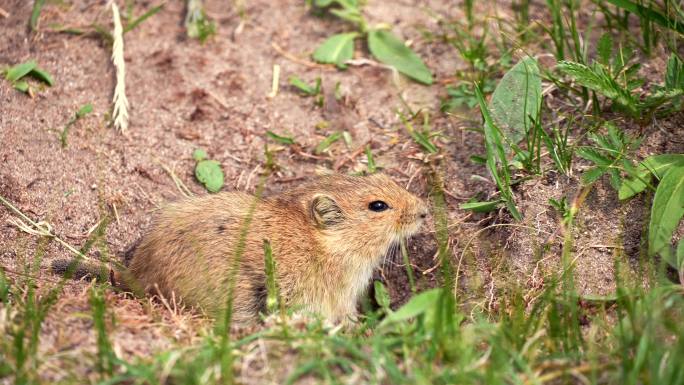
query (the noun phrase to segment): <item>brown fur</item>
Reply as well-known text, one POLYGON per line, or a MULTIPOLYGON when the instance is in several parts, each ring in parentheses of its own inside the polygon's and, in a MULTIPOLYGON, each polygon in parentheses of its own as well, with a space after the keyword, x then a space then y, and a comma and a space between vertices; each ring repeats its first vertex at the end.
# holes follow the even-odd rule
POLYGON ((306 310, 317 312, 334 322, 354 315, 358 298, 364 292, 372 273, 392 244, 416 232, 427 212, 425 204, 383 174, 364 177, 333 175, 325 176, 283 194, 258 200, 247 193, 228 192, 194 198, 170 205, 163 210, 150 232, 142 239, 131 260, 130 272, 139 285, 152 292, 158 291, 163 295, 181 297, 185 303, 202 309, 215 317, 226 305, 231 267, 251 208, 255 209, 244 239, 244 249, 235 282, 233 319, 238 322, 253 321, 266 304, 263 240, 270 241, 277 267, 276 278, 281 296, 287 305, 301 306, 306 310), (382 212, 372 212, 367 206, 376 199, 386 202, 391 208, 382 212))

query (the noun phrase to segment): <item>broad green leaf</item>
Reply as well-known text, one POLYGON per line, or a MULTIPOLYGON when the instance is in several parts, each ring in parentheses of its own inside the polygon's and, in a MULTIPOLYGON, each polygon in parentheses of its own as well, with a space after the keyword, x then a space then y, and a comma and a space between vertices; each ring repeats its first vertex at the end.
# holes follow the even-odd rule
POLYGON ((201 149, 197 148, 199 149, 194 150, 193 155, 192 155, 194 160, 195 160, 198 162, 203 160, 207 158, 208 156, 205 150, 201 149))
POLYGON ((334 0, 314 0, 314 5, 317 7, 323 8, 328 6, 334 2, 334 0))
POLYGON ((477 212, 489 212, 495 210, 497 206, 502 202, 500 201, 485 201, 483 202, 472 202, 466 203, 459 205, 459 208, 465 210, 471 210, 477 212))
POLYGON ((345 62, 352 59, 354 46, 353 44, 354 38, 358 37, 358 33, 352 32, 333 35, 321 44, 313 53, 313 57, 317 62, 333 64, 340 68, 346 68, 345 62))
POLYGON ((671 165, 684 164, 684 154, 663 154, 652 156, 646 159, 639 165, 636 175, 629 179, 624 179, 619 191, 619 200, 627 199, 643 191, 651 180, 652 172, 659 180, 668 169, 671 165))
POLYGON ((516 144, 522 140, 531 126, 538 118, 542 99, 541 78, 536 60, 528 56, 524 58, 505 74, 493 92, 490 104, 490 113, 495 122, 511 143, 516 144))
POLYGON ((318 144, 314 150, 315 154, 319 154, 325 151, 335 142, 342 138, 342 133, 340 132, 336 132, 325 138, 322 142, 318 144))
POLYGON ((408 302, 395 312, 390 314, 381 322, 380 327, 393 323, 408 320, 424 313, 436 305, 440 297, 441 289, 432 289, 420 293, 412 297, 408 302))
POLYGON ((368 31, 368 46, 370 51, 375 58, 384 63, 394 67, 400 72, 417 81, 428 85, 432 84, 433 80, 432 74, 417 54, 415 53, 389 31, 377 29, 368 31))
POLYGON ((44 70, 40 68, 36 67, 30 71, 29 75, 51 86, 55 83, 54 82, 52 78, 49 73, 48 73, 44 70))
POLYGON ((651 213, 651 217, 649 227, 648 245, 649 255, 659 254, 669 263, 674 265, 676 261, 672 255, 671 244, 672 236, 680 221, 684 213, 684 164, 677 164, 669 169, 662 178, 654 195, 651 213))
POLYGON ((266 134, 269 137, 277 142, 284 144, 290 145, 295 144, 295 141, 293 137, 289 136, 282 136, 275 133, 269 130, 266 134))
POLYGON ((224 183, 224 175, 219 162, 214 160, 201 160, 196 164, 195 173, 196 177, 205 187, 210 192, 216 192, 220 191, 224 183))
POLYGON ((36 68, 37 65, 35 61, 31 60, 26 62, 18 64, 8 69, 5 75, 6 79, 13 83, 16 82, 23 77, 36 68))

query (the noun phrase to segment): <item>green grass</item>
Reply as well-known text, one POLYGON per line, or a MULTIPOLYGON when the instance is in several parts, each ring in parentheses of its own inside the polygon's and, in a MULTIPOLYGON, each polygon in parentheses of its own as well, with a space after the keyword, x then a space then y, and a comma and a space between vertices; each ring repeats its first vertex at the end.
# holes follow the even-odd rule
MULTIPOLYGON (((395 311, 382 307, 365 315, 358 323, 341 331, 331 328, 312 317, 303 322, 283 312, 281 320, 258 332, 236 340, 226 340, 223 333, 207 330, 203 342, 158 353, 151 357, 127 360, 116 355, 111 343, 111 329, 116 324, 112 309, 108 309, 104 286, 94 285, 89 290, 92 321, 96 335, 97 355, 84 357, 82 364, 95 368, 98 374, 95 383, 160 383, 160 373, 164 373, 172 383, 207 384, 236 380, 251 373, 241 373, 239 364, 259 343, 268 346, 269 360, 287 359, 286 384, 308 376, 322 383, 344 383, 351 379, 362 383, 429 384, 556 383, 575 383, 638 384, 642 383, 681 384, 684 380, 684 369, 679 364, 684 357, 683 325, 684 299, 682 286, 668 282, 655 272, 649 289, 639 283, 622 281, 617 273, 618 287, 612 299, 582 298, 575 290, 571 264, 572 236, 566 237, 564 269, 548 277, 545 289, 533 293, 522 287, 511 286, 496 295, 501 299, 497 311, 466 311, 466 304, 457 302, 452 287, 454 275, 446 245, 446 220, 437 176, 433 199, 444 278, 444 286, 416 296, 403 307, 395 311), (226 342, 233 356, 230 375, 214 368, 223 366, 226 342)), ((0 298, 3 304, 2 323, 6 329, 0 348, 2 373, 18 384, 36 383, 43 363, 38 349, 40 329, 52 300, 43 300, 35 287, 35 279, 10 280, 0 272, 0 298)), ((27 277, 32 277, 43 253, 39 250, 27 266, 27 277)), ((82 383, 75 377, 66 379, 67 383, 82 383)))

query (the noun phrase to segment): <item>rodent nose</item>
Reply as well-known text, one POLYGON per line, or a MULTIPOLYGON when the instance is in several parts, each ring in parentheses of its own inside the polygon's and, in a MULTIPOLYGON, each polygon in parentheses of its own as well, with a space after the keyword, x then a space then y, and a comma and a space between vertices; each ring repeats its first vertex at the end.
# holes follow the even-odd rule
POLYGON ((428 212, 426 211, 422 211, 419 215, 420 218, 423 219, 427 218, 428 214, 428 212))

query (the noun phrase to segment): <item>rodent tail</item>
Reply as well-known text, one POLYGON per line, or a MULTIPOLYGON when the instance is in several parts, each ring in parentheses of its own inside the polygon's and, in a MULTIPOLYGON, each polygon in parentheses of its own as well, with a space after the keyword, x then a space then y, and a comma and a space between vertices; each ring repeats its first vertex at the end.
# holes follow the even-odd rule
POLYGON ((112 272, 104 263, 99 263, 87 262, 77 258, 69 260, 65 259, 58 259, 53 261, 51 267, 53 273, 64 276, 68 279, 75 279, 77 280, 85 278, 90 279, 95 279, 98 281, 105 282, 110 280, 112 272))
POLYGON ((58 259, 53 261, 51 267, 53 273, 63 276, 68 279, 73 279, 77 280, 85 278, 88 279, 94 279, 99 282, 109 282, 111 285, 119 290, 129 292, 137 296, 142 296, 143 290, 140 289, 140 285, 133 279, 129 271, 124 266, 120 269, 108 267, 105 263, 84 261, 78 258, 69 260, 65 259, 58 259))

